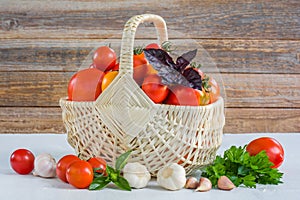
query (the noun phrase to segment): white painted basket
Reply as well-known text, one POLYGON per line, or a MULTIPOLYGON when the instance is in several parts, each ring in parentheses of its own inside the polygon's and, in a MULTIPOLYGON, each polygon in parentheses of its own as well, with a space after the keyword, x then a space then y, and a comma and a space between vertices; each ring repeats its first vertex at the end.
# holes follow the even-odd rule
POLYGON ((179 106, 160 104, 156 104, 149 99, 147 95, 143 92, 133 79, 133 50, 135 33, 139 24, 145 22, 153 22, 160 42, 167 41, 167 31, 165 22, 160 16, 149 14, 145 14, 132 17, 125 25, 123 32, 121 47, 120 63, 120 67, 118 75, 109 86, 94 102, 79 102, 69 101, 65 98, 60 99, 60 105, 62 109, 62 113, 63 121, 67 131, 68 141, 82 159, 87 159, 93 156, 99 156, 104 158, 109 164, 113 165, 116 159, 120 154, 133 149, 129 162, 139 162, 147 167, 151 174, 155 176, 160 168, 169 163, 180 163, 186 170, 188 175, 192 170, 212 163, 215 157, 217 150, 221 144, 222 140, 223 128, 225 122, 224 111, 224 103, 221 97, 216 102, 206 106, 179 106))

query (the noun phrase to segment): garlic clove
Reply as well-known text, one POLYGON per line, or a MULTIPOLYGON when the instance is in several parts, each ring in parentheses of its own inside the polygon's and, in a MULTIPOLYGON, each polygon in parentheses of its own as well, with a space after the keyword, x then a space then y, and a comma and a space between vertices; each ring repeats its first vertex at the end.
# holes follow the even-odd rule
POLYGON ((212 186, 212 185, 211 181, 207 178, 203 177, 201 177, 199 183, 199 184, 195 191, 204 192, 211 190, 212 186))
POLYGON ((218 183, 217 184, 219 189, 224 190, 231 190, 236 187, 232 182, 227 176, 222 176, 218 179, 218 183))
POLYGON ((56 162, 54 158, 49 154, 45 153, 39 155, 35 158, 34 165, 34 170, 33 175, 42 177, 47 178, 51 178, 56 176, 56 162))
POLYGON ((187 189, 196 189, 198 185, 199 184, 197 179, 194 177, 189 177, 186 182, 185 187, 187 189))

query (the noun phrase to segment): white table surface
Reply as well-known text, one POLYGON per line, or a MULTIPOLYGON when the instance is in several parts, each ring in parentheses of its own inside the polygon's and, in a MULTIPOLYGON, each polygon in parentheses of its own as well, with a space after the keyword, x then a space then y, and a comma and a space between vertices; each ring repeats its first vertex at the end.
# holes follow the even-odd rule
POLYGON ((46 152, 52 154, 57 161, 64 155, 74 152, 67 142, 65 134, 29 134, 25 135, 17 134, 4 134, 0 135, 0 200, 26 200, 39 199, 48 200, 69 199, 74 200, 115 199, 130 200, 139 199, 151 199, 155 200, 166 199, 184 199, 188 200, 193 199, 206 200, 210 199, 247 200, 281 200, 285 199, 292 200, 300 200, 300 161, 299 157, 300 137, 299 133, 292 134, 224 134, 222 147, 219 150, 219 154, 232 145, 242 146, 254 139, 263 136, 270 136, 276 139, 283 145, 285 152, 285 160, 283 164, 279 169, 284 173, 283 180, 284 183, 279 185, 260 185, 255 189, 244 188, 242 187, 236 188, 231 191, 223 191, 216 189, 203 193, 192 191, 194 190, 183 189, 179 191, 168 191, 159 187, 153 179, 146 188, 132 191, 131 192, 123 191, 111 187, 98 191, 90 191, 86 189, 75 189, 70 185, 62 182, 56 178, 50 179, 46 179, 29 175, 17 175, 11 168, 9 162, 9 158, 12 152, 19 148, 28 148, 36 155, 46 152))

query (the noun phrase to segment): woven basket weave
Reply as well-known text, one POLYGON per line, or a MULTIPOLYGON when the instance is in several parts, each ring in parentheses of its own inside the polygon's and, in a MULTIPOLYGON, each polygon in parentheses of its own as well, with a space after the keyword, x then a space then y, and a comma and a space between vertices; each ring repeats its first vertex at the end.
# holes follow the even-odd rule
POLYGON ((65 98, 60 99, 60 105, 62 109, 62 113, 63 121, 67 131, 68 141, 82 159, 87 159, 93 156, 102 156, 109 164, 113 165, 117 157, 121 154, 129 150, 133 149, 129 162, 139 162, 147 167, 147 168, 154 177, 160 168, 166 164, 175 162, 181 164, 186 170, 187 174, 191 173, 193 169, 212 163, 215 157, 217 150, 221 144, 222 140, 223 128, 225 120, 224 115, 224 103, 221 97, 215 103, 205 106, 178 106, 153 103, 148 97, 140 88, 133 79, 133 49, 135 33, 139 24, 145 22, 153 22, 157 31, 157 35, 160 42, 167 41, 167 31, 165 22, 160 16, 149 14, 133 16, 125 25, 123 32, 121 47, 120 63, 120 67, 118 75, 108 87, 101 94, 94 102, 79 102, 69 101, 65 98))

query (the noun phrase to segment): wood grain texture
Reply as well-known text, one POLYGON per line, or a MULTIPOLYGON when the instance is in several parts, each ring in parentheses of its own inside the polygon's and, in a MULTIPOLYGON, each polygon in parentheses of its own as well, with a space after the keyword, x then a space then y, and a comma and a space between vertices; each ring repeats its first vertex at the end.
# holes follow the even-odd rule
MULTIPOLYGON (((192 50, 193 47, 187 46, 186 41, 190 44, 194 44, 198 49, 203 48, 211 58, 210 60, 214 62, 220 71, 226 73, 254 73, 285 74, 300 74, 300 61, 299 57, 300 47, 300 41, 288 40, 213 40, 210 39, 204 40, 186 39, 172 39, 170 40, 177 49, 183 51, 192 50)), ((0 40, 0 71, 70 71, 74 72, 78 70, 83 63, 90 64, 89 55, 99 46, 106 44, 111 44, 117 53, 120 48, 120 39, 90 40, 33 40, 27 39, 23 40, 9 39, 7 40, 0 40)), ((136 40, 137 46, 149 43, 149 40, 136 40)))
MULTIPOLYGON (((180 0, 152 1, 142 0, 118 1, 120 0, 100 1, 91 0, 87 1, 75 0, 60 1, 56 0, 15 0, 1 0, 0 5, 0 133, 65 133, 61 118, 61 111, 58 105, 59 99, 67 95, 67 84, 70 78, 75 72, 91 63, 91 54, 97 46, 111 44, 118 54, 122 30, 125 23, 131 16, 144 13, 152 13, 160 15, 165 19, 171 40, 177 48, 176 52, 191 50, 195 48, 206 50, 198 52, 197 58, 204 67, 202 71, 207 72, 218 79, 224 90, 226 117, 225 133, 280 132, 300 132, 300 1, 296 0, 281 1, 275 0, 233 0, 229 1, 217 0, 205 0, 201 1, 191 0, 180 0)), ((136 45, 145 44, 155 41, 155 31, 152 24, 145 23, 138 28, 136 45)))
MULTIPOLYGON (((217 1, 206 0, 202 1, 192 0, 183 0, 149 1, 145 0, 135 1, 78 1, 74 0, 70 1, 59 1, 55 0, 51 1, 20 1, 2 0, 0 3, 0 9, 2 24, 0 32, 0 38, 80 38, 96 38, 119 37, 124 24, 131 16, 144 13, 152 13, 160 15, 166 20, 169 28, 180 32, 186 35, 187 33, 194 38, 247 38, 300 39, 299 9, 300 3, 298 0, 281 1, 273 0, 245 1, 234 0, 230 1, 216 0, 217 1)), ((137 37, 153 37, 152 34, 141 34, 137 37)), ((178 37, 178 34, 171 34, 170 37, 178 37)))

